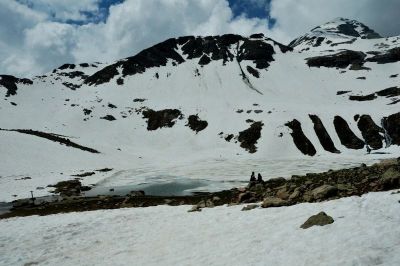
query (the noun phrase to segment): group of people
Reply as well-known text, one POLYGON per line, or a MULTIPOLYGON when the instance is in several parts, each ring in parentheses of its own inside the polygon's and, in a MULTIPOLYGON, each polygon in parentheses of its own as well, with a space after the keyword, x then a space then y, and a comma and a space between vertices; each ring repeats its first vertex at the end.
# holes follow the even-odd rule
POLYGON ((262 183, 264 182, 260 173, 258 173, 257 178, 256 180, 255 173, 256 172, 252 172, 250 179, 250 183, 262 183))

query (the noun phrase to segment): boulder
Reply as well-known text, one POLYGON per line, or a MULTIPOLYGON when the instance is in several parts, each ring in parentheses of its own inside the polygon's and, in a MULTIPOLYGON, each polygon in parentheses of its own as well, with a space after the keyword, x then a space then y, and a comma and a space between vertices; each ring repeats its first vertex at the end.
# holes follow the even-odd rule
POLYGON ((279 198, 273 197, 269 197, 265 198, 261 206, 263 208, 276 207, 287 206, 288 204, 288 202, 279 198))
POLYGON ((300 226, 300 228, 305 229, 309 228, 316 225, 320 226, 324 226, 330 224, 331 224, 335 221, 334 220, 331 216, 327 215, 325 212, 321 212, 315 215, 314 215, 307 219, 307 221, 300 226))
POLYGON ((312 190, 311 194, 313 197, 313 198, 318 200, 318 199, 322 200, 336 195, 338 191, 337 187, 329 185, 322 185, 312 190))
POLYGON ((252 205, 248 205, 242 208, 242 211, 247 211, 252 210, 258 207, 258 205, 256 204, 250 204, 252 205))
POLYGON ((398 188, 400 185, 400 174, 399 169, 398 171, 396 167, 391 167, 383 173, 381 178, 381 182, 384 188, 387 189, 391 189, 398 188))

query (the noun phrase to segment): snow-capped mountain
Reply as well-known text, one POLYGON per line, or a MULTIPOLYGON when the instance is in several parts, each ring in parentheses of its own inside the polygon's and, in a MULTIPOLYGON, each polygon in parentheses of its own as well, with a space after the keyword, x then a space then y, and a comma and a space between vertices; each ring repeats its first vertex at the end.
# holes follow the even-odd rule
MULTIPOLYGON (((232 181, 242 180, 252 167, 262 167, 266 170, 283 175, 290 173, 276 171, 263 165, 269 160, 302 159, 314 166, 318 161, 347 162, 356 156, 365 156, 370 148, 372 154, 362 160, 398 156, 400 141, 400 115, 398 106, 400 101, 400 36, 384 38, 358 21, 338 19, 314 29, 285 46, 259 33, 247 37, 230 34, 219 36, 198 37, 190 36, 170 39, 144 50, 136 55, 110 64, 100 63, 65 64, 49 73, 29 79, 22 79, 4 75, 0 78, 0 144, 2 152, 0 163, 0 182, 3 187, 10 188, 9 196, 17 194, 10 183, 23 176, 33 177, 19 187, 28 190, 35 186, 45 186, 52 180, 65 180, 64 173, 109 167, 114 169, 113 174, 89 177, 86 182, 108 184, 116 176, 121 184, 146 182, 155 176, 166 178, 181 176, 192 178, 214 177, 232 181), (228 162, 222 168, 218 161, 228 162), (256 166, 249 162, 258 162, 256 166)), ((321 168, 333 167, 332 163, 321 168)))

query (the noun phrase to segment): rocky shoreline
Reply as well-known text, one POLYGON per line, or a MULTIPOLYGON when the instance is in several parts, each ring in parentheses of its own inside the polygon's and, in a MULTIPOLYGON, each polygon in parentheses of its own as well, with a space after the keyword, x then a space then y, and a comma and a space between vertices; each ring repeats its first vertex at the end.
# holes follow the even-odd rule
POLYGON ((55 190, 63 195, 59 200, 50 202, 43 202, 34 205, 32 200, 18 200, 13 202, 13 207, 10 212, 0 215, 0 219, 23 216, 38 215, 47 215, 59 213, 89 211, 93 210, 144 207, 163 205, 177 206, 182 205, 194 205, 189 211, 200 211, 204 208, 209 208, 224 205, 249 204, 244 206, 243 210, 250 210, 260 206, 264 208, 286 206, 307 202, 318 202, 352 196, 359 196, 369 192, 387 191, 400 188, 400 158, 383 161, 368 167, 364 164, 358 167, 334 171, 330 170, 326 172, 300 176, 294 175, 290 179, 276 178, 261 182, 250 182, 247 187, 228 190, 212 193, 198 193, 188 196, 149 196, 141 192, 133 192, 126 196, 106 196, 86 197, 78 196, 72 192, 78 192, 86 187, 79 187, 80 183, 74 180, 73 185, 67 183, 55 190), (261 201, 260 205, 254 204, 261 201))

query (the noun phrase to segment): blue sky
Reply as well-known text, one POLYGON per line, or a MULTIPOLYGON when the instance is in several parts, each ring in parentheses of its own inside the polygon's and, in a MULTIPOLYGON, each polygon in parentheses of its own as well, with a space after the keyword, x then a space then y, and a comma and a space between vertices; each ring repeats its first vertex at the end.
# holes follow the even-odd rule
POLYGON ((284 44, 306 33, 311 29, 338 17, 344 17, 358 20, 385 36, 400 35, 400 22, 398 18, 399 0, 270 0, 0 0, 0 74, 8 74, 28 77, 45 73, 64 63, 99 62, 110 62, 133 55, 150 46, 169 38, 187 35, 216 35, 228 33, 234 33, 247 36, 256 33, 262 33, 275 40, 284 44))

